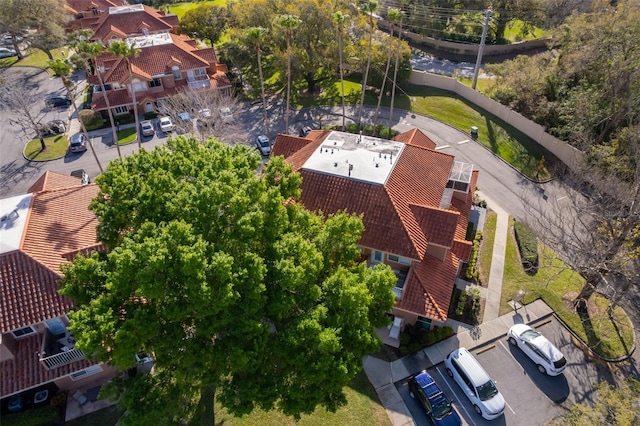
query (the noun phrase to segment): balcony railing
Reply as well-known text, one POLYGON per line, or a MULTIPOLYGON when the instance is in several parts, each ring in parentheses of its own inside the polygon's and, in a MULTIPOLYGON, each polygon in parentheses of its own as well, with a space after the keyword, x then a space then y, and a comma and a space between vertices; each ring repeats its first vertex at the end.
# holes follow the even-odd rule
POLYGON ((210 87, 210 81, 207 77, 206 79, 196 80, 188 80, 188 85, 190 89, 193 89, 206 88, 210 87))
POLYGON ((71 350, 60 352, 56 354, 39 359, 47 369, 51 369, 77 361, 81 360, 86 358, 85 354, 81 350, 75 349, 71 349, 71 350))

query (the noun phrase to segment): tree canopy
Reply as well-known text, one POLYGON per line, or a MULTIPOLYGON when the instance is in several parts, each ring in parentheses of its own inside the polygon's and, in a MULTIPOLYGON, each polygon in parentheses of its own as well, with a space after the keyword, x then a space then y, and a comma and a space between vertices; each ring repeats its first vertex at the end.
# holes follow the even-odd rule
POLYGON ((640 35, 640 3, 631 1, 620 1, 614 9, 607 3, 596 7, 593 13, 572 15, 558 33, 556 51, 532 57, 522 56, 500 65, 487 66, 488 72, 495 74, 497 79, 490 93, 493 98, 546 127, 548 132, 586 152, 592 164, 629 182, 633 180, 635 173, 635 155, 630 142, 638 131, 640 112, 640 70, 640 44, 636 43, 640 35))
POLYGON ((224 31, 228 27, 230 16, 227 8, 213 5, 203 4, 187 11, 180 21, 179 28, 179 32, 190 37, 206 40, 212 45, 218 41, 224 31))
POLYGON ((362 356, 376 350, 380 343, 373 329, 388 322, 384 314, 393 307, 395 275, 387 266, 365 267, 357 245, 363 230, 361 218, 344 213, 325 216, 309 212, 297 201, 301 179, 281 157, 271 159, 260 175, 256 173, 261 161, 259 154, 243 145, 230 146, 211 140, 204 144, 191 137, 181 136, 150 152, 143 150, 122 160, 116 160, 95 180, 101 189, 90 207, 98 217, 98 240, 108 245, 108 251, 80 257, 64 268, 61 292, 76 301, 79 308, 68 315, 78 347, 98 360, 126 369, 135 364, 134 356, 139 350, 151 354, 156 361, 153 373, 113 381, 105 392, 119 399, 126 414, 121 424, 173 424, 184 421, 213 425, 213 396, 237 416, 258 407, 268 410, 276 408, 291 416, 312 412, 319 405, 333 411, 346 402, 342 390, 361 368, 362 356))

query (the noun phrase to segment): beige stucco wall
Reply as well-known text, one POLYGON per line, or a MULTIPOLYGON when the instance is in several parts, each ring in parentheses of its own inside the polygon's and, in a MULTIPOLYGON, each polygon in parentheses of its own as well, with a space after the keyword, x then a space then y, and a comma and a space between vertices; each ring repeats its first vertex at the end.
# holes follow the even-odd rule
MULTIPOLYGON (((545 128, 524 117, 518 113, 485 96, 481 93, 459 82, 454 78, 421 71, 413 70, 409 81, 413 84, 430 86, 453 92, 475 104, 513 126, 534 140, 557 157, 572 170, 579 171, 585 154, 566 143, 545 132, 545 128)), ((471 129, 460 129, 467 132, 471 129)))

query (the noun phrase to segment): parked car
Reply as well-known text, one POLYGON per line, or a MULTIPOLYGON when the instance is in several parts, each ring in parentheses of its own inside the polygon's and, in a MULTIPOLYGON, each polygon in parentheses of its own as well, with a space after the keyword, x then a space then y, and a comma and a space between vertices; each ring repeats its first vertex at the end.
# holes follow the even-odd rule
POLYGON ((509 329, 508 334, 508 339, 511 344, 518 347, 534 362, 541 373, 553 376, 560 375, 566 367, 567 361, 563 354, 545 337, 540 332, 525 324, 516 324, 509 329))
POLYGON ((0 47, 0 58, 5 58, 15 56, 17 55, 17 52, 13 49, 8 48, 4 48, 0 47))
POLYGON ((169 117, 163 116, 165 117, 160 117, 159 122, 159 126, 161 131, 165 132, 165 133, 174 131, 175 129, 175 125, 169 117))
POLYGON ((257 148, 260 152, 262 155, 266 156, 270 155, 270 148, 269 139, 264 135, 259 135, 256 139, 255 143, 257 148))
POLYGON ((495 384, 488 374, 479 363, 467 349, 463 347, 452 351, 444 360, 447 372, 459 386, 465 395, 470 401, 475 411, 487 420, 491 420, 495 419, 503 414, 506 404, 504 398, 497 388, 495 384))
MULTIPOLYGON (((11 34, 6 34, 2 36, 1 41, 2 43, 7 45, 12 44, 13 44, 14 38, 11 34)), ((23 41, 23 38, 20 36, 15 36, 15 41, 19 43, 23 41)))
POLYGON ((147 136, 153 136, 155 133, 154 126, 153 128, 153 123, 149 120, 145 120, 140 123, 141 131, 142 135, 147 136))
POLYGON ((461 422, 459 415, 453 408, 451 402, 444 394, 433 379, 424 369, 422 372, 409 378, 408 383, 411 398, 418 400, 435 426, 459 426, 461 422))
POLYGON ((69 141, 69 148, 70 152, 85 152, 87 149, 87 145, 85 135, 81 133, 77 133, 72 136, 69 141))
POLYGON ((53 120, 49 121, 43 125, 39 125, 38 130, 39 134, 45 137, 57 135, 65 133, 66 129, 65 122, 61 120, 53 120))
POLYGON ((188 112, 182 112, 178 114, 178 116, 177 120, 183 130, 191 130, 193 123, 191 118, 188 112))
POLYGON ((68 106, 72 103, 71 102, 70 98, 66 95, 55 95, 47 98, 45 101, 47 107, 51 107, 68 106))
POLYGON ((197 114, 196 125, 198 129, 199 130, 200 130, 205 127, 209 127, 209 126, 213 127, 214 125, 211 115, 211 111, 209 108, 206 108, 198 110, 197 114))

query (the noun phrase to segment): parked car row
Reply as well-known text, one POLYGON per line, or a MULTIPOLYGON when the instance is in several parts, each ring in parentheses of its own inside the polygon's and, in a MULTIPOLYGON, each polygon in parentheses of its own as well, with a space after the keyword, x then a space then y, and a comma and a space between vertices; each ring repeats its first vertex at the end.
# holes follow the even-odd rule
MULTIPOLYGON (((506 406, 506 401, 489 375, 474 356, 466 348, 462 347, 452 351, 444 360, 447 373, 459 387, 471 403, 476 413, 488 420, 496 419, 503 414, 506 406)), ((552 376, 560 375, 564 370, 567 364, 566 359, 560 351, 546 338, 538 331, 525 324, 516 324, 510 328, 507 336, 509 341, 512 345, 520 348, 536 365, 540 373, 552 376)), ((418 401, 432 421, 435 426, 452 426, 461 424, 460 417, 453 408, 451 402, 440 389, 433 379, 425 370, 407 379, 410 396, 418 401)))
POLYGON ((0 47, 0 59, 9 57, 16 56, 17 54, 16 50, 9 48, 0 47))

